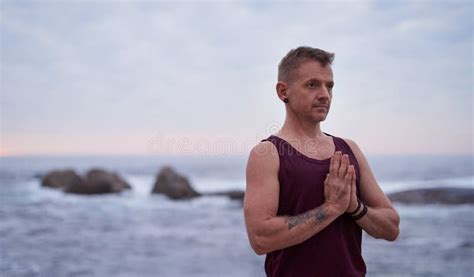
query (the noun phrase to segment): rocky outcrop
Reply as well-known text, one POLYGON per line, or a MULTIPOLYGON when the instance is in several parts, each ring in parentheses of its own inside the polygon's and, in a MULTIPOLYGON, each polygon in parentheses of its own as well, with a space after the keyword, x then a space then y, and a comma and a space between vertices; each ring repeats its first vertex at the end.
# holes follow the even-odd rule
POLYGON ((245 194, 245 192, 240 190, 231 190, 229 191, 215 192, 207 193, 204 195, 211 196, 226 196, 230 199, 234 200, 238 200, 243 201, 245 194))
POLYGON ((163 194, 167 196, 172 199, 188 199, 200 196, 200 193, 194 190, 191 185, 187 178, 179 174, 172 168, 168 166, 164 166, 161 170, 158 175, 152 190, 152 193, 156 193, 163 194))
POLYGON ((417 189, 387 194, 391 201, 409 204, 445 204, 449 205, 462 204, 474 204, 474 189, 468 188, 429 188, 425 189, 417 189))
POLYGON ((67 193, 84 194, 92 194, 115 193, 131 188, 129 184, 117 174, 100 169, 95 169, 89 170, 84 178, 78 175, 77 173, 70 169, 64 170, 54 170, 47 173, 42 179, 42 186, 60 189, 67 193))
POLYGON ((230 199, 234 200, 238 200, 243 201, 245 194, 245 193, 246 192, 237 190, 234 190, 226 192, 226 194, 230 199))
POLYGON ((70 169, 63 170, 54 170, 49 172, 42 177, 41 185, 45 187, 58 188, 62 189, 67 186, 80 186, 84 185, 84 181, 74 170, 70 169))
POLYGON ((115 173, 106 171, 101 169, 92 169, 87 172, 85 177, 85 181, 83 185, 76 184, 72 184, 68 186, 64 187, 64 191, 68 193, 85 194, 95 194, 112 193, 116 193, 120 192, 124 190, 131 189, 130 185, 119 176, 115 173))

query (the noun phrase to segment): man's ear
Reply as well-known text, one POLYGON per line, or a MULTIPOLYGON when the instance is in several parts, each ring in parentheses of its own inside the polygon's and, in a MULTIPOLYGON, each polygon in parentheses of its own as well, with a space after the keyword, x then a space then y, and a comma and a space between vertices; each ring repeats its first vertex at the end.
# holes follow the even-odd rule
POLYGON ((282 101, 286 98, 288 98, 287 94, 288 86, 286 83, 279 81, 276 85, 276 91, 278 96, 282 101))

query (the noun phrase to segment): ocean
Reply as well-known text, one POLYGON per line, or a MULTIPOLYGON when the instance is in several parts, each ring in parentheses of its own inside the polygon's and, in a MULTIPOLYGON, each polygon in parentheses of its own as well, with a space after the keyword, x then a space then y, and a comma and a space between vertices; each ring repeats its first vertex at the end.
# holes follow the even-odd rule
MULTIPOLYGON (((162 166, 169 165, 188 177, 194 188, 202 193, 245 188, 245 176, 246 156, 150 156, 29 156, 0 158, 0 276, 101 276, 264 276, 263 264, 265 256, 257 256, 250 248, 246 234, 241 202, 220 196, 206 196, 187 201, 173 201, 161 195, 150 195, 156 175, 162 166), (130 183, 133 189, 120 194, 87 196, 67 194, 60 191, 41 187, 39 177, 49 170, 71 168, 82 174, 93 166, 115 171, 130 183)), ((401 216, 400 235, 395 242, 374 239, 364 233, 362 249, 369 276, 474 276, 474 205, 410 205, 394 203, 401 216)), ((387 193, 416 188, 439 187, 463 187, 474 188, 473 156, 421 155, 381 155, 367 157, 381 188, 387 193)))

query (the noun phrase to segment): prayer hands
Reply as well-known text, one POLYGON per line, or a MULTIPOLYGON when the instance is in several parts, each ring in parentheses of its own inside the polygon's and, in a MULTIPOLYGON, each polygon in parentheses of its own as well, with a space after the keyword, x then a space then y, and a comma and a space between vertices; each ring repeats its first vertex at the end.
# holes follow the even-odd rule
POLYGON ((337 151, 331 159, 330 168, 328 173, 324 182, 324 191, 326 203, 332 206, 337 213, 341 214, 351 209, 354 210, 357 206, 357 197, 355 191, 355 170, 354 166, 349 164, 349 158, 347 154, 342 155, 341 151, 337 151), (353 206, 355 202, 355 208, 353 206))

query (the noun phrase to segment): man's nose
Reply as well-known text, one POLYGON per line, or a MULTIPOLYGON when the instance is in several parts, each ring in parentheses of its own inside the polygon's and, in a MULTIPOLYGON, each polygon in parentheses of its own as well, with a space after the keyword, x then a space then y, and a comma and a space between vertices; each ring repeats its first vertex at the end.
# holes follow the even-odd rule
POLYGON ((328 88, 326 86, 322 86, 320 90, 319 89, 318 98, 322 99, 320 98, 329 98, 330 96, 330 94, 328 88))

